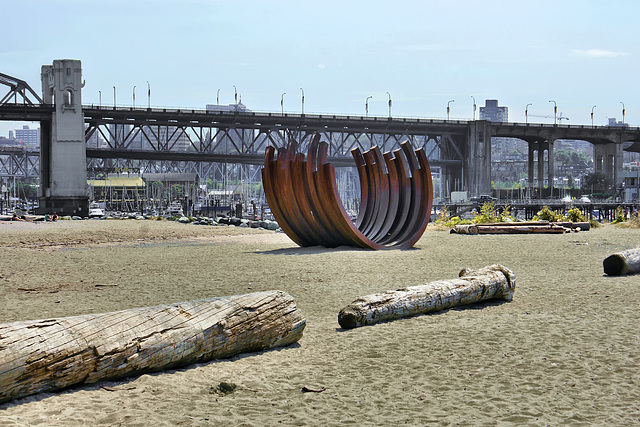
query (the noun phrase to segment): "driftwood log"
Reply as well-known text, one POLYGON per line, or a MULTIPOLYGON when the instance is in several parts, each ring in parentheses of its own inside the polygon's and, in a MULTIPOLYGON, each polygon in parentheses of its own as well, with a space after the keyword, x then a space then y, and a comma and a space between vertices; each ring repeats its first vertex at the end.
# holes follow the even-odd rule
POLYGON ((291 296, 281 291, 268 291, 249 294, 187 302, 176 304, 62 318, 17 322, 0 324, 0 403, 39 392, 52 391, 83 383, 92 383, 105 379, 111 379, 221 358, 226 358, 236 354, 292 344, 301 338, 306 322, 291 296))
POLYGON ((465 305, 489 299, 499 299, 511 301, 516 283, 516 277, 511 270, 501 265, 491 265, 475 271, 464 269, 459 273, 459 278, 432 282, 425 285, 415 286, 362 297, 354 301, 339 312, 338 321, 342 328, 348 329, 411 316, 433 312, 457 306, 465 305))
POLYGON ((604 259, 603 264, 604 272, 605 274, 615 276, 628 274, 632 274, 640 272, 640 249, 631 249, 624 251, 615 253, 604 259))
POLYGON ((538 233, 543 234, 562 234, 571 231, 588 231, 590 228, 590 223, 586 222, 557 222, 551 223, 544 221, 542 222, 520 222, 500 223, 466 224, 456 225, 451 231, 452 234, 469 234, 473 235, 482 234, 534 234, 538 233))

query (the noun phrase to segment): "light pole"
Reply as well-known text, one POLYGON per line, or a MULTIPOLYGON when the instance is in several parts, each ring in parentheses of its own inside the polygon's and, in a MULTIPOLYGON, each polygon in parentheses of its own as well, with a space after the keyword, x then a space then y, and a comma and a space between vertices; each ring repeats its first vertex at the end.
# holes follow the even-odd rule
POLYGON ((150 85, 148 81, 147 80, 148 92, 148 109, 150 109, 150 100, 151 94, 150 85))
POLYGON ((592 128, 594 125, 594 110, 596 107, 596 105, 595 105, 592 107, 591 114, 592 128))
POLYGON ((116 87, 114 84, 113 88, 114 94, 114 110, 116 107, 116 87))
POLYGON ((392 101, 391 96, 389 92, 385 92, 388 94, 388 104, 389 114, 389 118, 391 118, 392 114, 391 112, 392 108, 392 101))
POLYGON ((528 107, 532 105, 532 103, 528 103, 525 108, 525 123, 528 123, 528 107))
POLYGON ((99 89, 99 106, 101 109, 101 92, 99 89))
POLYGON ((134 110, 135 108, 135 91, 136 87, 134 84, 132 92, 133 105, 134 110))
POLYGON ((626 112, 624 103, 623 102, 619 102, 622 104, 622 122, 623 126, 625 122, 625 112, 626 112))
POLYGON ((548 101, 554 103, 554 125, 558 124, 557 123, 557 106, 556 101, 552 100, 548 101))
POLYGON ((301 114, 304 115, 304 107, 305 97, 303 88, 302 87, 300 88, 301 92, 301 114))
POLYGON ((448 100, 447 107, 447 120, 449 120, 450 116, 450 103, 455 102, 455 100, 450 100, 449 102, 448 100))
POLYGON ((217 94, 216 101, 217 105, 219 105, 219 101, 220 89, 217 89, 217 94))
POLYGON ((234 89, 235 104, 237 105, 238 103, 238 98, 237 89, 235 85, 233 85, 234 89))
POLYGON ((368 116, 369 108, 369 104, 368 102, 372 97, 373 96, 369 96, 366 98, 365 105, 365 112, 367 118, 368 116))
POLYGON ((474 96, 471 96, 473 100, 473 120, 475 121, 476 110, 477 108, 476 101, 474 96))
POLYGON ((281 106, 282 114, 284 114, 284 95, 287 93, 282 93, 281 98, 281 106))

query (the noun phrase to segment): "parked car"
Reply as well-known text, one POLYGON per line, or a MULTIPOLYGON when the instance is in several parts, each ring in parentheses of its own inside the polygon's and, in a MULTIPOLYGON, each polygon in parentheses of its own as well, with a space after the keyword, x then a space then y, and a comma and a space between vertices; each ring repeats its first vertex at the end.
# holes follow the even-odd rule
POLYGON ((489 195, 478 195, 480 196, 476 196, 469 198, 472 203, 484 204, 485 203, 498 201, 497 200, 496 198, 489 195))

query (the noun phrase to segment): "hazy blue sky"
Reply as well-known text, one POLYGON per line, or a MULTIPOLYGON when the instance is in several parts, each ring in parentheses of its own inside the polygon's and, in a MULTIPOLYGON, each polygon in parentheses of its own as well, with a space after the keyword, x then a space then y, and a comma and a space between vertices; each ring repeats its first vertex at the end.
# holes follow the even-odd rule
MULTIPOLYGON (((447 102, 451 100, 451 119, 471 119, 474 95, 479 108, 486 99, 499 99, 500 105, 509 106, 509 121, 524 121, 524 108, 530 102, 529 115, 553 115, 553 99, 570 124, 591 124, 590 113, 595 104, 595 124, 605 124, 608 117, 622 118, 622 101, 626 108, 626 122, 640 126, 640 32, 638 24, 640 1, 636 0, 499 0, 335 1, 179 0, 82 1, 78 0, 25 0, 3 3, 2 42, 0 46, 0 72, 22 78, 40 92, 40 66, 59 58, 81 59, 84 79, 83 103, 98 103, 101 90, 103 104, 112 105, 115 84, 118 105, 131 105, 134 85, 137 105, 147 105, 147 80, 151 87, 151 106, 202 108, 214 102, 219 88, 221 104, 234 103, 234 84, 243 103, 254 111, 279 111, 283 92, 285 111, 300 112, 302 87, 305 91, 305 113, 364 114, 368 95, 370 115, 388 115, 388 91, 393 99, 393 116, 445 118, 447 102)), ((17 123, 0 122, 0 135, 5 136, 17 123)), ((552 123, 554 119, 530 117, 530 121, 552 123)))

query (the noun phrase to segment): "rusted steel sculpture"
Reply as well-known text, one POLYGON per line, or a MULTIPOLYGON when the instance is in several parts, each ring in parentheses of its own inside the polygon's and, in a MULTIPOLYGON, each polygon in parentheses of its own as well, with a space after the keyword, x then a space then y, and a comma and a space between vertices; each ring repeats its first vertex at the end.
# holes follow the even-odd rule
POLYGON ((431 212, 433 198, 432 179, 428 160, 423 149, 413 150, 408 142, 403 142, 400 149, 382 154, 379 148, 375 146, 363 153, 356 147, 352 152, 360 178, 361 198, 359 213, 354 223, 346 213, 340 199, 336 184, 334 166, 327 162, 328 143, 320 141, 320 136, 316 134, 311 140, 307 158, 301 153, 297 153, 297 144, 294 140, 286 147, 276 149, 268 146, 265 153, 265 165, 262 170, 263 188, 272 213, 284 232, 299 246, 314 246, 319 245, 327 247, 350 246, 374 249, 397 248, 411 248, 422 235, 428 223, 431 212))

